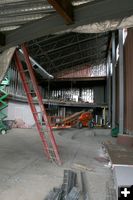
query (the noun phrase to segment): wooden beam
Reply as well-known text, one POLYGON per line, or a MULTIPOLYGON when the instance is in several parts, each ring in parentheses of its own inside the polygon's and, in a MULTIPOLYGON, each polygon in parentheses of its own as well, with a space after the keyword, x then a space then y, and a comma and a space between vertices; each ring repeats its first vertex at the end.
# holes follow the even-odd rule
POLYGON ((48 1, 54 8, 65 20, 66 24, 72 24, 73 22, 73 7, 71 3, 71 0, 48 0, 48 1))
POLYGON ((5 34, 4 34, 0 32, 0 46, 4 46, 6 42, 5 34))

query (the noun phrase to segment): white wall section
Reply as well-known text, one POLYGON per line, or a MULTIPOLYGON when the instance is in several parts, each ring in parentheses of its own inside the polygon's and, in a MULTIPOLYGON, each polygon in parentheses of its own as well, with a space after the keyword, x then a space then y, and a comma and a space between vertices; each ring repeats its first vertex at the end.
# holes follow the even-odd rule
MULTIPOLYGON (((22 119, 26 124, 31 126, 35 124, 32 113, 31 112, 30 108, 28 104, 29 103, 24 103, 13 101, 11 101, 8 103, 7 114, 8 115, 7 120, 9 120, 22 119)), ((40 111, 40 109, 38 105, 36 105, 37 111, 40 111)))

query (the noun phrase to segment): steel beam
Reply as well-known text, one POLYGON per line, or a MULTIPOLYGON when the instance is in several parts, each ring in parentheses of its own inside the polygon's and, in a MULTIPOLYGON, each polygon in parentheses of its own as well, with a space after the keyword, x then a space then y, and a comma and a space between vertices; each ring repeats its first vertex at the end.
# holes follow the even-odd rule
POLYGON ((52 66, 55 67, 55 63, 54 65, 52 58, 51 60, 48 54, 46 53, 48 52, 43 51, 41 47, 40 46, 39 44, 38 46, 41 52, 43 52, 44 55, 52 66))
MULTIPOLYGON (((63 55, 65 54, 62 54, 57 57, 52 56, 53 57, 52 60, 55 61, 66 58, 67 57, 75 55, 79 53, 81 53, 85 52, 83 53, 87 52, 85 53, 91 52, 92 55, 92 52, 96 52, 97 48, 99 52, 104 51, 105 51, 107 47, 107 43, 106 45, 107 42, 103 42, 101 43, 100 43, 94 46, 94 44, 92 47, 86 48, 84 46, 84 50, 82 47, 81 49, 76 51, 77 50, 75 50, 76 48, 70 51, 68 52, 70 53, 63 55)), ((38 54, 34 55, 35 58, 42 57, 46 54, 43 53, 36 53, 38 54)), ((51 56, 51 54, 49 54, 50 58, 51 56)))
MULTIPOLYGON (((94 49, 94 45, 92 48, 88 48, 77 51, 75 51, 71 53, 69 53, 65 55, 59 57, 55 57, 55 60, 54 57, 53 57, 52 61, 55 62, 59 60, 59 61, 66 58, 80 54, 85 55, 82 53, 86 53, 88 56, 88 58, 90 54, 90 56, 94 54, 93 53, 94 51, 95 53, 94 53, 96 55, 96 48, 100 51, 98 52, 105 52, 106 51, 106 47, 105 43, 101 43, 101 44, 97 46, 96 45, 94 49)), ((45 55, 44 51, 43 54, 33 56, 36 58, 45 56, 45 55)), ((48 62, 46 63, 45 61, 45 65, 48 64, 50 63, 48 62)), ((51 58, 51 57, 52 56, 48 57, 51 58)), ((74 61, 74 56, 73 59, 74 61)))
POLYGON ((112 128, 116 128, 115 127, 116 118, 115 120, 116 117, 116 74, 115 70, 116 58, 116 54, 115 39, 115 32, 113 32, 112 35, 112 128))
POLYGON ((48 1, 55 9, 65 20, 67 24, 69 24, 73 23, 73 7, 71 1, 72 0, 48 0, 48 1))
POLYGON ((50 72, 53 73, 57 73, 55 72, 59 73, 60 70, 64 70, 68 69, 66 70, 70 69, 70 70, 74 68, 72 67, 77 67, 87 65, 92 66, 93 65, 97 65, 104 64, 106 59, 104 58, 105 59, 100 59, 86 60, 79 63, 72 64, 68 66, 62 67, 64 68, 54 69, 52 72, 52 68, 50 72))
POLYGON ((123 31, 121 28, 119 31, 119 133, 122 134, 123 134, 124 130, 124 66, 123 51, 123 31))
POLYGON ((109 50, 108 57, 107 66, 108 70, 107 68, 108 74, 108 85, 107 83, 108 87, 107 85, 108 89, 107 87, 108 93, 108 121, 110 125, 111 123, 111 53, 109 50))
POLYGON ((131 0, 122 1, 120 0, 111 0, 109 1, 102 1, 98 3, 85 4, 84 6, 81 6, 75 9, 74 15, 75 23, 73 24, 68 26, 64 24, 64 21, 57 13, 50 16, 46 18, 45 17, 39 20, 26 24, 20 28, 17 29, 7 34, 6 43, 5 49, 6 48, 20 44, 24 42, 44 36, 52 33, 53 34, 60 31, 76 28, 78 26, 90 24, 97 22, 101 22, 106 20, 119 19, 130 16, 133 14, 133 1, 131 0))
POLYGON ((28 43, 28 46, 31 47, 37 44, 38 44, 42 46, 46 46, 45 45, 49 46, 50 45, 54 45, 54 44, 59 42, 61 43, 63 41, 70 40, 68 41, 74 40, 75 36, 73 32, 73 34, 71 33, 72 34, 67 35, 69 34, 57 34, 45 36, 38 39, 34 40, 34 44, 32 40, 28 43))
POLYGON ((84 62, 85 59, 87 59, 89 63, 89 60, 91 63, 91 58, 94 58, 94 60, 97 60, 97 55, 100 61, 101 58, 101 60, 105 58, 106 52, 107 51, 103 51, 101 54, 101 51, 98 55, 97 53, 90 55, 85 56, 74 60, 74 59, 70 61, 63 63, 59 65, 55 65, 55 67, 50 67, 51 70, 56 69, 62 68, 62 67, 71 64, 69 65, 73 66, 75 62, 82 62, 80 61, 84 62))
POLYGON ((99 34, 101 35, 90 37, 89 39, 89 37, 75 42, 64 45, 54 49, 48 50, 47 53, 51 53, 54 52, 62 50, 60 51, 64 50, 63 49, 71 47, 78 44, 79 45, 81 43, 86 43, 90 41, 92 46, 92 40, 93 40, 98 43, 98 41, 104 40, 108 39, 108 35, 106 36, 102 35, 104 34, 99 34))
MULTIPOLYGON (((92 40, 97 41, 95 40, 99 41, 100 39, 100 42, 103 38, 104 40, 108 39, 108 34, 102 35, 104 34, 98 34, 100 35, 95 36, 97 35, 94 36, 85 38, 78 41, 72 42, 69 43, 65 45, 61 45, 61 46, 57 48, 53 48, 47 51, 47 53, 51 53, 54 52, 62 50, 60 51, 64 50, 63 49, 71 47, 80 43, 85 43, 90 41, 91 43, 92 40)), ((45 46, 46 47, 45 43, 44 45, 41 45, 42 47, 45 46)))

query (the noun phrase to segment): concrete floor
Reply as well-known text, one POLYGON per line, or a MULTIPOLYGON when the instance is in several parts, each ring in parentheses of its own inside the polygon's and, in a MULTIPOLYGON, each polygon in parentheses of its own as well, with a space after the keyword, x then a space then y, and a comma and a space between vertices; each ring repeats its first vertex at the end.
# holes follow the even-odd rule
POLYGON ((63 130, 59 131, 55 131, 56 139, 59 146, 61 156, 63 161, 63 165, 59 167, 55 164, 49 163, 44 156, 39 136, 36 129, 13 129, 9 131, 7 135, 0 135, 0 200, 43 200, 50 190, 54 187, 60 186, 63 180, 63 169, 75 169, 78 173, 78 168, 76 164, 83 165, 87 167, 86 174, 88 182, 88 188, 89 192, 90 200, 105 200, 109 199, 109 193, 108 189, 113 189, 112 173, 111 169, 105 166, 108 162, 100 162, 94 158, 104 156, 103 152, 100 144, 104 141, 111 141, 115 140, 109 135, 109 130, 96 130, 90 131, 86 128, 81 130, 77 129, 63 130))

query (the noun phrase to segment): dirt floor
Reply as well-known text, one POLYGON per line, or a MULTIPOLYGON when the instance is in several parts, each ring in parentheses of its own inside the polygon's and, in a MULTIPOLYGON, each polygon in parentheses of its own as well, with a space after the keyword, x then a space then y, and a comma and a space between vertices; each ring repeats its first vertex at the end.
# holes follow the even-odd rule
POLYGON ((88 184, 89 200, 106 200, 113 199, 114 188, 111 169, 108 166, 108 162, 105 157, 102 147, 102 143, 105 141, 111 141, 115 142, 115 139, 110 136, 110 130, 95 130, 90 131, 86 128, 82 129, 71 129, 67 130, 55 131, 56 140, 59 146, 60 153, 63 163, 62 167, 55 164, 48 162, 44 155, 42 146, 37 132, 35 128, 33 129, 13 129, 9 131, 7 135, 0 135, 0 200, 44 200, 45 197, 53 187, 56 187, 60 186, 63 180, 63 175, 64 169, 72 169, 77 172, 81 170, 80 166, 83 166, 83 170, 85 170, 86 175, 88 184))

